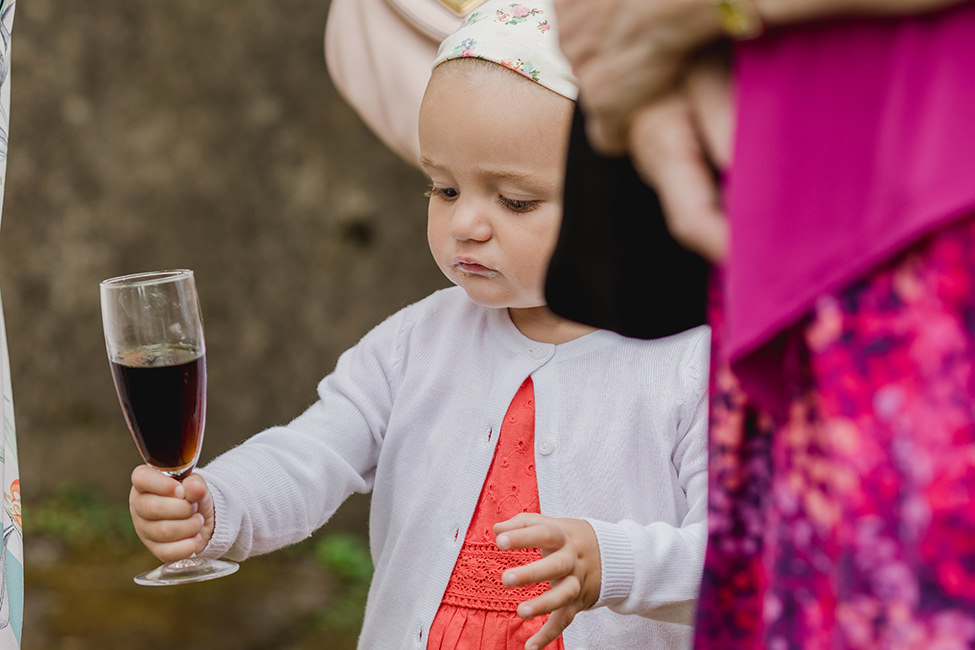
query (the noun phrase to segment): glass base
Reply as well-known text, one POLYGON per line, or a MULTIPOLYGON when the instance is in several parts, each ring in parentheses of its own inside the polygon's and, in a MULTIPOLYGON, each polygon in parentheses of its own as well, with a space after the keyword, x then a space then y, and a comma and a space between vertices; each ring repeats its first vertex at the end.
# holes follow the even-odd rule
POLYGON ((177 585, 211 580, 232 574, 238 570, 239 566, 236 562, 191 557, 186 559, 165 564, 137 576, 133 579, 138 585, 155 586, 177 585))

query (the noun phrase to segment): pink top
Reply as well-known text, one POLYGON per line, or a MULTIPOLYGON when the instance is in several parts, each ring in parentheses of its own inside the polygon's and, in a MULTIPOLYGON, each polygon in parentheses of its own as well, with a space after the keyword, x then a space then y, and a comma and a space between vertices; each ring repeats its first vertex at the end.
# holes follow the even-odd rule
POLYGON ((809 310, 817 296, 848 284, 933 229, 975 211, 975 2, 930 14, 900 19, 854 19, 808 25, 770 33, 758 40, 740 43, 736 52, 737 124, 734 163, 727 177, 727 208, 731 229, 731 249, 726 269, 727 349, 733 363, 763 345, 809 310))

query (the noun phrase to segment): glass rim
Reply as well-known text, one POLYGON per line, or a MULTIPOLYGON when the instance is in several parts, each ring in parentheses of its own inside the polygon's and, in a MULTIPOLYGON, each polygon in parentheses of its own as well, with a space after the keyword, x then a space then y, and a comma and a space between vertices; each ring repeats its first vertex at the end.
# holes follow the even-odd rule
POLYGON ((109 278, 101 281, 99 285, 106 288, 119 287, 125 287, 144 286, 164 283, 174 280, 188 277, 193 278, 195 273, 189 269, 172 269, 168 270, 152 271, 133 273, 109 278))

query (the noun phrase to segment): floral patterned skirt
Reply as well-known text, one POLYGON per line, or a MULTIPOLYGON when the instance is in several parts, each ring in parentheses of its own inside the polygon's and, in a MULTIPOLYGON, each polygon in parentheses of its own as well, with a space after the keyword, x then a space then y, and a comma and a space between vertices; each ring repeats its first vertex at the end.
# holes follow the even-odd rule
POLYGON ((889 264, 835 295, 823 297, 795 333, 799 342, 792 363, 794 383, 786 417, 779 422, 753 408, 721 354, 722 316, 720 300, 712 301, 713 351, 711 409, 709 537, 695 643, 697 649, 975 649, 975 218, 924 239, 889 264))

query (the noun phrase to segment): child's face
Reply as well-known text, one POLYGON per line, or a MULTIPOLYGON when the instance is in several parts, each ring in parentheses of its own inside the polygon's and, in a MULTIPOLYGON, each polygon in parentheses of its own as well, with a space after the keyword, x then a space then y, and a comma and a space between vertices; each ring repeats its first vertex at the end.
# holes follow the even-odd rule
POLYGON ((451 281, 463 287, 473 301, 484 306, 516 308, 538 307, 545 304, 543 287, 549 259, 555 245, 561 220, 565 156, 573 102, 505 69, 484 69, 484 64, 461 60, 447 62, 434 71, 421 107, 419 125, 421 164, 432 184, 428 215, 428 242, 438 266, 451 281))

